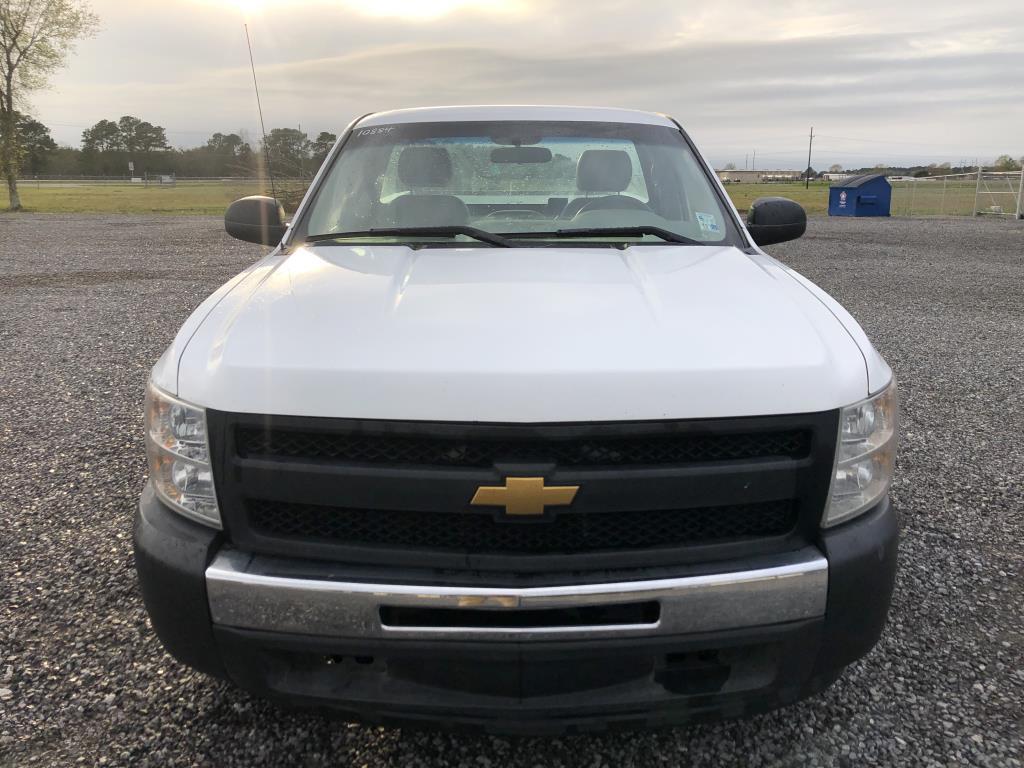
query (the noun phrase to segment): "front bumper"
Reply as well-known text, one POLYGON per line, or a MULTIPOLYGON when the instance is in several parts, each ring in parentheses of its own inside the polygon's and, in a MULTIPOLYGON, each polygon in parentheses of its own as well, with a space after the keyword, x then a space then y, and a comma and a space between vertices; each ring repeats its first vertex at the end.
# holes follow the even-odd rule
POLYGON ((738 571, 663 579, 518 589, 370 583, 338 580, 328 565, 319 566, 252 556, 232 549, 219 552, 206 571, 206 585, 213 624, 255 630, 352 639, 516 640, 645 637, 717 631, 822 617, 826 609, 828 562, 815 548, 808 548, 770 565, 738 571))
POLYGON ((300 704, 327 705, 363 720, 455 723, 506 732, 551 732, 616 725, 636 727, 714 716, 740 716, 785 704, 827 686, 845 666, 871 649, 884 627, 895 571, 897 535, 896 517, 887 500, 859 519, 824 533, 817 545, 771 559, 722 564, 702 572, 686 571, 670 578, 552 587, 503 588, 446 586, 408 580, 401 584, 372 582, 329 565, 252 556, 222 546, 221 534, 186 521, 163 506, 147 488, 141 501, 135 529, 136 558, 144 599, 155 629, 169 651, 184 662, 259 694, 300 704))

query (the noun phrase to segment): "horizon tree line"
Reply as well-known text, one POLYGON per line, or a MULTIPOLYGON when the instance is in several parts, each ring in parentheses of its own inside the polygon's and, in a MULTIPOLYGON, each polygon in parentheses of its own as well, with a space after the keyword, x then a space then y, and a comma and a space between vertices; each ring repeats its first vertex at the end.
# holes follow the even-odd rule
MULTIPOLYGON (((18 173, 23 179, 41 175, 74 176, 107 176, 120 177, 170 174, 189 177, 249 177, 266 175, 265 158, 268 154, 274 174, 281 177, 308 179, 316 172, 338 137, 333 133, 321 130, 315 138, 296 128, 273 128, 264 141, 251 141, 243 131, 224 133, 215 131, 201 146, 175 149, 168 141, 165 128, 131 115, 124 115, 116 120, 102 119, 83 131, 79 147, 59 146, 53 139, 49 128, 31 116, 15 111, 14 120, 18 158, 18 173), (129 160, 133 163, 134 171, 129 171, 129 160)), ((947 162, 905 167, 876 165, 870 168, 848 170, 867 171, 884 167, 891 172, 921 176, 973 171, 974 167, 952 168, 947 162)), ((986 170, 1019 171, 1024 161, 1003 153, 987 166, 986 170)), ((835 163, 828 170, 841 171, 843 167, 835 163)))
POLYGON ((334 133, 323 131, 313 138, 296 128, 273 128, 264 141, 249 141, 244 131, 212 134, 202 146, 176 149, 169 144, 164 128, 131 115, 125 115, 116 120, 103 119, 83 131, 80 147, 59 146, 53 141, 48 128, 31 117, 19 115, 18 139, 24 150, 20 163, 20 172, 25 176, 41 175, 84 176, 96 175, 126 177, 130 175, 157 174, 209 177, 238 177, 265 174, 265 158, 268 154, 274 173, 283 177, 310 178, 320 166, 337 139, 334 133), (134 171, 129 171, 129 162, 133 163, 134 171))

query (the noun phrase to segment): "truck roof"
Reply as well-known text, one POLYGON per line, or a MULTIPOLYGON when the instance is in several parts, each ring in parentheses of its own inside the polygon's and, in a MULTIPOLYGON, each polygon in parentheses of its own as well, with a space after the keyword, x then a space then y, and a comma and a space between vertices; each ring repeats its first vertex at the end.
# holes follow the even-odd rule
POLYGON ((675 127, 674 123, 667 115, 636 110, 600 107, 522 105, 458 105, 452 106, 425 107, 395 110, 373 113, 358 122, 359 127, 401 123, 462 121, 502 121, 506 120, 606 122, 657 125, 675 127))

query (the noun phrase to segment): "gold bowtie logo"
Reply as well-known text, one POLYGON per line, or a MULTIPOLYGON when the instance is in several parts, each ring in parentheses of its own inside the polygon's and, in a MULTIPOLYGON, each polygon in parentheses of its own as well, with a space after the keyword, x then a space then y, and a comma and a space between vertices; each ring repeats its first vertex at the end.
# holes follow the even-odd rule
POLYGON ((566 506, 572 503, 580 486, 545 486, 543 477, 510 477, 505 479, 505 486, 482 486, 477 489, 471 501, 472 506, 503 506, 506 514, 512 516, 535 516, 543 514, 547 506, 566 506))

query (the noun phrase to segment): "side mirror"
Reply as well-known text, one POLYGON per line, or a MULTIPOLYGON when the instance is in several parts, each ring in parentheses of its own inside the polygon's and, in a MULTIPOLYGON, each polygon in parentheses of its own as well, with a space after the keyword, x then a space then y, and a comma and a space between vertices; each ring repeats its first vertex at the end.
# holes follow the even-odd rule
POLYGON ((225 215, 225 229, 228 234, 237 239, 258 244, 276 246, 282 239, 287 229, 284 222, 286 212, 276 199, 263 196, 250 196, 234 201, 228 208, 225 215))
POLYGON ((762 197, 751 203, 747 218, 747 228, 754 241, 761 246, 797 239, 805 233, 807 217, 803 207, 790 199, 779 197, 762 197))

